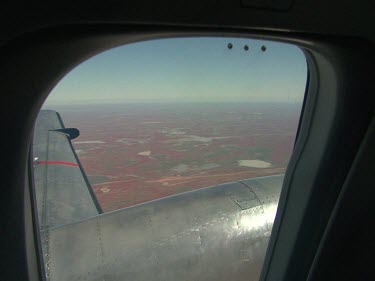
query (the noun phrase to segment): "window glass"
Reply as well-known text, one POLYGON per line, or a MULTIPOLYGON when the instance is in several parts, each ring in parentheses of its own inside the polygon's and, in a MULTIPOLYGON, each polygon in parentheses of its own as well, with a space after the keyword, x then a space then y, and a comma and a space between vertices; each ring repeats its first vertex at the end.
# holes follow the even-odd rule
POLYGON ((305 56, 298 47, 283 43, 243 38, 198 37, 151 40, 118 47, 102 53, 84 62, 69 73, 53 90, 43 106, 38 118, 34 138, 34 173, 39 222, 47 277, 53 280, 76 280, 95 274, 104 280, 124 280, 121 278, 181 279, 224 280, 229 273, 236 274, 236 281, 251 275, 258 277, 272 226, 282 182, 294 144, 306 86, 307 68, 305 56), (115 255, 120 249, 134 252, 115 255), (217 233, 227 233, 226 237, 218 237, 217 233), (90 226, 93 219, 97 217, 95 225, 90 226))

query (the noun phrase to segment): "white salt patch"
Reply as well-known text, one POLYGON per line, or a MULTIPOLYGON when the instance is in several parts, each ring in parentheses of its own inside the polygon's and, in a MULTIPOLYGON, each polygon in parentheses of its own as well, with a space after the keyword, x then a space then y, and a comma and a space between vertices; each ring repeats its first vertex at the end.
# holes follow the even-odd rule
POLYGON ((75 144, 104 144, 105 142, 97 140, 93 140, 91 141, 77 141, 73 143, 75 144))
POLYGON ((241 166, 257 168, 268 168, 272 166, 271 163, 266 162, 261 160, 238 160, 238 165, 241 166))

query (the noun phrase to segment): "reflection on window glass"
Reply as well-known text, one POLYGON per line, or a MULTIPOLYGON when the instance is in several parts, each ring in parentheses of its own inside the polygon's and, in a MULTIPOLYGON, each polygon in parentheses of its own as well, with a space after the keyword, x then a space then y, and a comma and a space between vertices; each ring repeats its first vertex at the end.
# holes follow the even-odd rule
POLYGON ((307 67, 305 58, 301 50, 293 45, 242 38, 179 38, 147 41, 118 47, 95 56, 75 68, 57 85, 46 101, 38 117, 34 138, 34 173, 39 222, 46 275, 49 280, 145 280, 245 280, 258 278, 272 226, 284 174, 293 148, 306 85, 307 67))

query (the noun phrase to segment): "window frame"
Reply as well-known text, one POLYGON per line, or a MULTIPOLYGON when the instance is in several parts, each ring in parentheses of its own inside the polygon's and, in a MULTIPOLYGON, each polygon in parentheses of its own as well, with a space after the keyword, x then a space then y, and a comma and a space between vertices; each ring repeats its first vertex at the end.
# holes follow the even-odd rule
MULTIPOLYGON (((18 276, 26 280, 43 280, 44 275, 34 266, 43 264, 37 254, 35 242, 35 216, 31 216, 35 202, 28 194, 31 162, 25 161, 30 153, 29 146, 32 134, 32 128, 38 112, 45 98, 56 83, 71 69, 87 58, 107 49, 121 44, 156 38, 166 37, 208 35, 248 36, 257 39, 276 40, 300 46, 307 55, 310 69, 315 65, 317 72, 310 72, 308 93, 298 137, 291 161, 287 170, 276 218, 272 233, 261 280, 298 280, 307 276, 334 205, 370 120, 372 103, 368 96, 370 88, 368 84, 372 77, 364 72, 372 68, 364 59, 364 54, 353 54, 350 47, 354 40, 346 39, 338 42, 318 39, 312 36, 303 38, 297 34, 287 34, 243 31, 223 29, 186 29, 178 28, 102 26, 93 29, 82 26, 65 28, 54 28, 26 35, 16 40, 3 51, 9 55, 4 61, 0 70, 3 75, 2 90, 15 93, 9 101, 12 108, 19 106, 19 97, 25 97, 21 104, 26 109, 15 117, 14 122, 21 124, 18 134, 12 134, 20 139, 11 145, 17 149, 14 156, 18 163, 12 165, 13 171, 26 171, 20 179, 8 184, 14 188, 8 210, 11 214, 7 220, 14 219, 19 224, 15 231, 22 234, 19 247, 12 242, 7 248, 14 249, 13 256, 22 256, 20 264, 12 263, 15 268, 19 269, 18 276), (309 161, 309 157, 305 155, 307 142, 311 141, 312 135, 321 141, 316 144, 312 143, 309 152, 315 154, 313 148, 320 145, 321 154, 318 158, 315 174, 311 170, 308 178, 299 169, 301 164, 309 161), (341 151, 345 154, 340 169, 332 170, 327 162, 322 168, 319 164, 321 158, 332 162, 335 157, 328 149, 336 146, 335 151, 341 151), (324 220, 312 210, 312 203, 319 203, 319 195, 325 198, 323 209, 324 220), (349 149, 344 149, 347 143, 341 143, 337 136, 341 136, 345 130, 354 129, 349 144, 349 149), (349 122, 350 127, 344 128, 348 120, 347 115, 354 106, 357 123, 349 122), (296 216, 291 215, 291 204, 298 204, 303 213, 296 216), (307 230, 301 228, 308 222, 309 229, 319 226, 318 234, 310 235, 307 230), (360 71, 351 81, 344 81, 350 76, 349 71, 354 66, 360 71), (335 177, 335 173, 339 178, 329 190, 324 190, 322 186, 329 186, 329 177, 335 177), (319 122, 324 123, 327 129, 324 135, 316 132, 319 122), (299 244, 309 241, 314 243, 307 243, 309 250, 295 248, 297 239, 299 244), (363 100, 355 99, 355 90, 364 90, 363 100), (299 267, 296 263, 293 271, 291 265, 299 258, 303 264, 299 267), (19 75, 17 86, 12 83, 14 75, 19 75), (308 190, 301 182, 310 182, 308 190), (39 73, 30 73, 37 66, 39 73), (301 251, 309 252, 307 258, 301 251), (294 235, 290 235, 290 230, 295 231, 294 235), (19 68, 12 68, 15 63, 19 68), (53 57, 53 61, 45 60, 53 57), (329 155, 323 155, 327 150, 329 155), (301 190, 302 185, 306 190, 301 190)), ((363 44, 363 52, 370 53, 371 49, 362 42, 354 41, 355 44, 363 44)))

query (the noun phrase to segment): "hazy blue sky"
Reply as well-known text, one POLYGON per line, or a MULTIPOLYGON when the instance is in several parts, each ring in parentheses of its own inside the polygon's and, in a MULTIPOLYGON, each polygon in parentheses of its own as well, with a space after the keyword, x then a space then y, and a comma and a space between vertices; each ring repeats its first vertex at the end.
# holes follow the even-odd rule
POLYGON ((82 104, 137 102, 253 102, 300 102, 303 98, 306 81, 307 68, 305 58, 301 50, 291 45, 273 42, 239 38, 178 38, 176 39, 164 39, 134 43, 109 50, 98 55, 84 62, 65 76, 50 94, 45 105, 82 104), (263 44, 268 48, 265 52, 260 51, 263 44), (250 47, 249 51, 244 50, 245 43, 250 47), (229 42, 233 44, 231 51, 227 46, 229 42))

